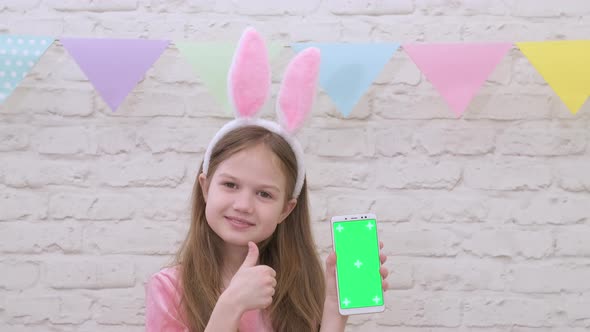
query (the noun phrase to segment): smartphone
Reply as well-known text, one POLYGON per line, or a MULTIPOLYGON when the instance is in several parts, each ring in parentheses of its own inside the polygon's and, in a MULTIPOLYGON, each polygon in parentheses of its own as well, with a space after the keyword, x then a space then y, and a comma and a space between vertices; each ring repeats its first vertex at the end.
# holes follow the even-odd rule
POLYGON ((374 213, 336 216, 331 218, 331 227, 333 246, 336 256, 336 266, 337 288, 339 307, 339 312, 343 315, 361 314, 383 312, 385 308, 382 283, 382 278, 380 274, 379 242, 377 228, 377 219, 374 213))

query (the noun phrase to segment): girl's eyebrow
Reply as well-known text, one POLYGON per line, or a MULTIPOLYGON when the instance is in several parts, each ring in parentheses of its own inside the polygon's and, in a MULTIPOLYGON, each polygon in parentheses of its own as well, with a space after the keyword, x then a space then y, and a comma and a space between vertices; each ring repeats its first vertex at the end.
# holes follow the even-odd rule
MULTIPOLYGON (((259 184, 261 185, 257 185, 261 188, 270 189, 274 190, 278 192, 282 192, 281 191, 277 186, 270 184, 259 184)), ((237 181, 238 179, 235 177, 227 173, 219 173, 219 176, 222 177, 227 178, 233 181, 237 181)))
POLYGON ((262 185, 261 188, 275 190, 273 191, 281 192, 280 190, 277 186, 271 185, 262 185))
POLYGON ((233 176, 226 173, 220 173, 219 175, 220 177, 224 177, 229 178, 234 180, 237 179, 233 176))

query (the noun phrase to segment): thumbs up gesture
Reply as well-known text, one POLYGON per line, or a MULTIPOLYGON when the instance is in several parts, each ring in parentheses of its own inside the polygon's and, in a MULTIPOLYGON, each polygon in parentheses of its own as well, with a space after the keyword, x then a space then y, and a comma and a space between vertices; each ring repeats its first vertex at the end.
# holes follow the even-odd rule
POLYGON ((229 285, 223 294, 232 300, 240 311, 243 312, 250 310, 267 308, 272 302, 272 297, 275 293, 276 279, 276 273, 271 267, 264 265, 258 265, 259 251, 255 243, 249 241, 248 246, 248 253, 241 266, 231 280, 229 285))

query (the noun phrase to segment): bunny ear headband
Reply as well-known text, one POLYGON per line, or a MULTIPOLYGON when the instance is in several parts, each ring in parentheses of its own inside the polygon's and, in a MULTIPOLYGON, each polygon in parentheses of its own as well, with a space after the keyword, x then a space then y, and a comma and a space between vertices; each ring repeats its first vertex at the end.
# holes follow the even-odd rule
POLYGON ((283 137, 291 147, 297 159, 297 177, 292 198, 298 198, 303 185, 305 174, 302 148, 294 135, 300 127, 311 110, 316 88, 320 62, 320 51, 316 48, 308 48, 299 53, 291 60, 286 69, 277 98, 276 110, 278 119, 278 123, 255 117, 266 101, 269 94, 271 83, 270 66, 264 40, 253 28, 249 28, 244 31, 238 44, 228 76, 229 96, 234 109, 236 118, 223 126, 212 139, 205 153, 203 164, 203 173, 207 176, 212 150, 222 137, 236 128, 253 125, 262 127, 283 137))

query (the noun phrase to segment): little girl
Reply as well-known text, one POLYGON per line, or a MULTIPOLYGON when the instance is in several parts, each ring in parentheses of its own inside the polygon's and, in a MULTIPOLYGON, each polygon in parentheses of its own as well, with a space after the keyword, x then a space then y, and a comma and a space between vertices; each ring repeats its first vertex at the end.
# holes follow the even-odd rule
MULTIPOLYGON (((208 147, 193 190, 192 219, 188 234, 177 255, 175 264, 153 275, 146 286, 146 331, 163 331, 343 331, 348 317, 339 315, 335 275, 336 256, 332 253, 327 257, 325 277, 315 248, 311 229, 302 148, 292 134, 299 128, 312 106, 319 67, 319 50, 311 48, 299 53, 288 66, 277 100, 279 123, 253 118, 266 100, 270 86, 270 70, 264 40, 252 29, 247 29, 240 40, 229 75, 229 91, 238 118, 221 128, 208 147)), ((382 265, 381 276, 387 278, 387 271, 382 265)), ((385 256, 381 254, 381 263, 385 262, 385 256)), ((386 290, 388 282, 382 281, 386 290)))

